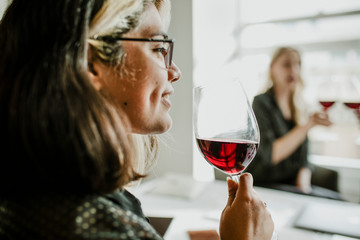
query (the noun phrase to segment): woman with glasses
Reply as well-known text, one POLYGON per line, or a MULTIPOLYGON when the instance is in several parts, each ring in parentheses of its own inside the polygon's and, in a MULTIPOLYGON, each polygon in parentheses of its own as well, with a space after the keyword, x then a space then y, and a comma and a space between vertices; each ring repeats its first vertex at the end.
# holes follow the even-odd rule
MULTIPOLYGON (((35 0, 31 1, 13 0, 2 19, 0 26, 0 130, 1 134, 0 149, 3 155, 0 160, 0 239, 161 239, 142 212, 139 200, 125 189, 126 185, 145 176, 147 168, 156 157, 158 147, 156 134, 163 133, 171 127, 172 122, 169 112, 171 105, 170 97, 174 91, 173 83, 181 78, 180 70, 172 61, 174 41, 168 38, 166 33, 170 17, 170 4, 168 0, 35 0)), ((271 217, 263 203, 253 191, 251 174, 244 174, 239 184, 229 181, 229 200, 224 210, 220 227, 221 239, 270 239, 273 229, 271 217)))

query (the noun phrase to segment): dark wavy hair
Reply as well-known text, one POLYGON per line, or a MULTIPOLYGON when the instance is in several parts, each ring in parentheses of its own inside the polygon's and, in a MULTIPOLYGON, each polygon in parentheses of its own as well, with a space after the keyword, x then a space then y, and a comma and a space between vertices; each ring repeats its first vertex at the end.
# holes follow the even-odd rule
MULTIPOLYGON (((120 3, 126 1, 96 0, 14 0, 3 16, 0 26, 0 150, 0 195, 17 194, 24 192, 62 191, 67 192, 105 193, 110 192, 143 175, 134 170, 134 160, 137 156, 131 136, 127 132, 127 121, 125 115, 96 91, 87 77, 87 56, 90 21, 108 4, 106 8, 115 2, 120 3)), ((131 31, 136 25, 143 7, 121 19, 129 26, 121 31, 131 31)), ((128 5, 141 2, 143 6, 146 1, 138 0, 128 0, 128 5)), ((152 151, 156 144, 152 143, 149 149, 152 151)))

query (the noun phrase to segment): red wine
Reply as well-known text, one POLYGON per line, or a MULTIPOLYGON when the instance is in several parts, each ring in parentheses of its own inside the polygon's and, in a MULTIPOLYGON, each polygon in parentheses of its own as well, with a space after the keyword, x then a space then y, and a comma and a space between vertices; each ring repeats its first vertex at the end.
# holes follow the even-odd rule
POLYGON ((345 102, 344 104, 349 108, 357 110, 358 109, 360 109, 360 103, 350 102, 345 102))
POLYGON ((359 120, 360 120, 360 103, 356 102, 344 102, 344 106, 345 105, 349 108, 354 110, 356 115, 359 120))
POLYGON ((232 175, 241 173, 250 163, 255 156, 258 148, 258 143, 254 142, 246 141, 232 141, 220 139, 201 139, 197 138, 197 144, 200 150, 200 151, 208 162, 217 168, 227 173, 232 175))
POLYGON ((335 102, 336 101, 319 101, 319 103, 323 106, 324 110, 325 111, 332 106, 335 102))

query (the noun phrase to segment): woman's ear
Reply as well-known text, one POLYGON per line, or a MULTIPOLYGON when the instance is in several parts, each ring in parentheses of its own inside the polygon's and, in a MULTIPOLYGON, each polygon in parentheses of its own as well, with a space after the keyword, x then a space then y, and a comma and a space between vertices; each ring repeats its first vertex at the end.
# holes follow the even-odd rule
POLYGON ((92 55, 91 50, 89 47, 88 54, 88 66, 87 73, 90 80, 92 84, 96 90, 100 90, 101 89, 103 84, 101 80, 100 67, 102 67, 98 65, 101 65, 96 61, 94 61, 92 55))

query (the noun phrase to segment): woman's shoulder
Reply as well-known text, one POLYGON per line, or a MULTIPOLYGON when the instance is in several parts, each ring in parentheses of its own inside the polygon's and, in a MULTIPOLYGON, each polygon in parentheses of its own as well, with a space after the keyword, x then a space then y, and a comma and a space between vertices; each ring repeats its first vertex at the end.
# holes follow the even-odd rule
MULTIPOLYGON (((27 239, 162 239, 151 226, 144 216, 135 212, 125 204, 120 204, 106 195, 88 195, 84 196, 74 195, 41 195, 43 196, 31 197, 26 200, 0 200, 0 227, 3 231, 0 235, 0 239, 6 239, 1 234, 12 236, 14 238, 20 238, 25 235, 27 239)), ((115 193, 121 195, 123 193, 115 193)), ((122 197, 118 200, 122 201, 122 197)), ((128 198, 125 195, 124 199, 128 198)))
POLYGON ((270 105, 268 106, 273 105, 274 99, 274 98, 273 94, 269 91, 262 93, 255 96, 253 100, 253 105, 270 105))
POLYGON ((268 90, 268 91, 261 93, 255 96, 254 99, 255 101, 255 99, 260 100, 266 100, 271 99, 273 98, 273 94, 271 90, 268 90))

